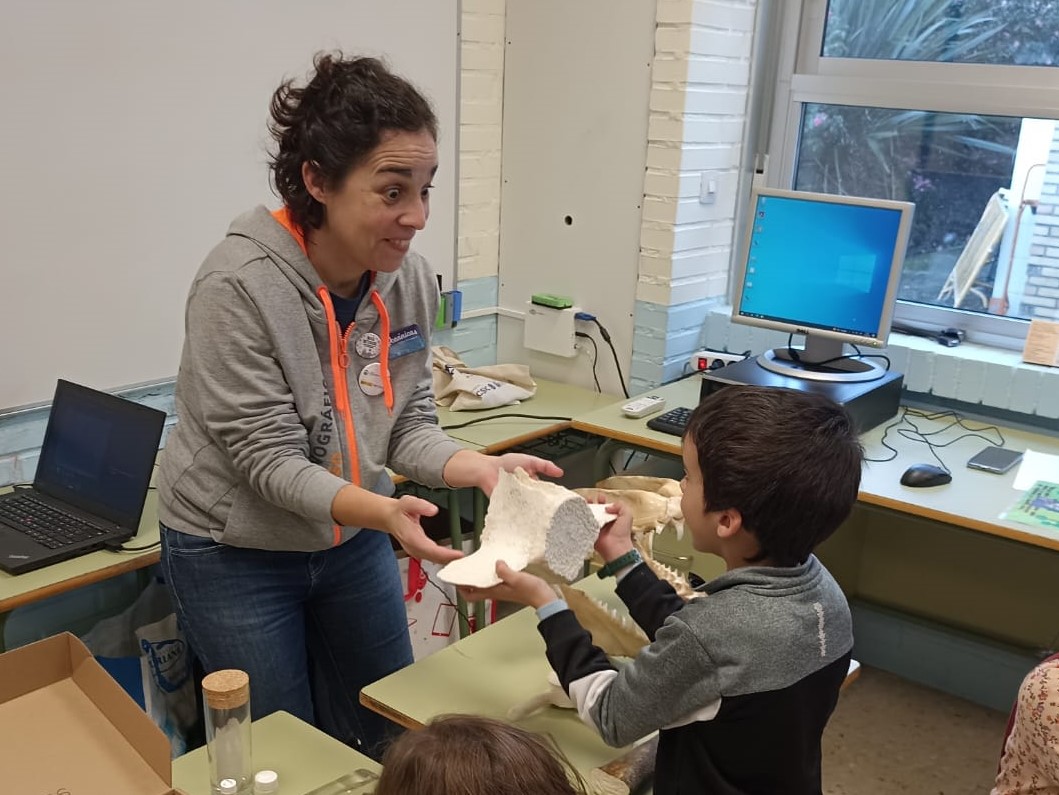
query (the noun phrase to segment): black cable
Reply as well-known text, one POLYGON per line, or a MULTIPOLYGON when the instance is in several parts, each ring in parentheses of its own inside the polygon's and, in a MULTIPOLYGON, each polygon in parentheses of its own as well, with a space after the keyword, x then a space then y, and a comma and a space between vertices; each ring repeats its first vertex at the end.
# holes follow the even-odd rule
POLYGON ((459 609, 458 604, 449 602, 450 596, 448 592, 441 586, 436 583, 430 576, 424 567, 422 571, 428 583, 441 592, 445 599, 447 604, 450 604, 458 615, 463 621, 469 630, 473 627, 476 632, 482 627, 474 627, 474 623, 468 615, 459 609))
POLYGON ((584 332, 575 331, 575 335, 586 339, 591 343, 593 348, 592 365, 592 374, 597 392, 602 393, 601 387, 598 378, 597 372, 598 350, 598 346, 595 340, 591 335, 584 332))
POLYGON ((944 470, 951 474, 951 470, 936 451, 968 438, 976 438, 1001 447, 1007 444, 1003 434, 997 426, 991 425, 975 428, 968 425, 966 420, 954 411, 926 412, 904 407, 899 417, 884 428, 881 445, 893 453, 885 458, 864 458, 869 462, 886 462, 894 460, 901 453, 886 441, 887 436, 895 427, 898 435, 907 440, 926 444, 930 453, 944 470), (922 431, 912 419, 920 419, 933 422, 951 419, 949 423, 936 430, 922 431), (944 442, 935 442, 930 439, 948 431, 954 427, 959 427, 968 432, 944 442), (982 434, 990 431, 995 433, 999 442, 982 434), (898 427, 904 424, 910 425, 910 429, 898 427))
POLYGON ((161 540, 150 544, 139 546, 131 547, 120 545, 110 546, 106 546, 107 551, 118 553, 119 552, 139 552, 149 550, 161 546, 161 540))
POLYGON ((625 382, 618 357, 609 333, 597 318, 593 317, 591 321, 597 326, 603 339, 610 348, 624 395, 627 399, 630 396, 627 388, 625 382))
POLYGON ((479 423, 494 420, 510 418, 521 418, 547 420, 572 421, 572 417, 566 416, 537 415, 521 413, 505 413, 484 417, 480 417, 462 423, 439 426, 444 430, 458 429, 479 423))

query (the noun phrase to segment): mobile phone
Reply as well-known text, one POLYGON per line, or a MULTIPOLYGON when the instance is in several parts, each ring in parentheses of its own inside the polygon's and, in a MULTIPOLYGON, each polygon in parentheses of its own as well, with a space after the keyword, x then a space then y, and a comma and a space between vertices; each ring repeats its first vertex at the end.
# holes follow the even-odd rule
POLYGON ((1007 472, 1022 460, 1023 452, 991 445, 984 448, 969 459, 967 463, 968 467, 998 474, 1002 474, 1007 472))

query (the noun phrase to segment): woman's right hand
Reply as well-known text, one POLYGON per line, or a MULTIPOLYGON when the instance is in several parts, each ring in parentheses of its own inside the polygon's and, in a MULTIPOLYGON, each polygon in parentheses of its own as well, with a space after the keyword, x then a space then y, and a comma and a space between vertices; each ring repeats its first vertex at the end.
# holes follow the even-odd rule
POLYGON ((421 516, 434 516, 438 510, 437 506, 430 502, 410 495, 404 495, 392 501, 392 508, 381 529, 392 535, 409 556, 439 564, 444 564, 456 559, 463 557, 463 552, 449 547, 441 546, 427 536, 420 523, 421 516))

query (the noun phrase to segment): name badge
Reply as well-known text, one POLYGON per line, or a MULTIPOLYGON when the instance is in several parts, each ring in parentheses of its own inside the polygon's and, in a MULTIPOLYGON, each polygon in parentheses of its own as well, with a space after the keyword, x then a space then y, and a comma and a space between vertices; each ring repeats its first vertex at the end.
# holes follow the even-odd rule
POLYGON ((390 336, 389 358, 392 360, 424 349, 426 344, 416 323, 393 331, 390 336))

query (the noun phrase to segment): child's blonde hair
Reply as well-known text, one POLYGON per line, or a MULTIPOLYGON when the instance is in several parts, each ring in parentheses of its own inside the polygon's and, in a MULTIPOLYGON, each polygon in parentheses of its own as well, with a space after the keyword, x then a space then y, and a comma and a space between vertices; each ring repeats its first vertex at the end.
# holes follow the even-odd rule
POLYGON ((566 795, 587 795, 582 779, 551 742, 538 735, 499 720, 469 715, 451 715, 437 718, 421 730, 407 732, 391 744, 382 759, 383 769, 375 795, 566 795))

